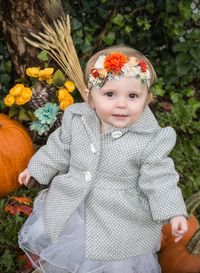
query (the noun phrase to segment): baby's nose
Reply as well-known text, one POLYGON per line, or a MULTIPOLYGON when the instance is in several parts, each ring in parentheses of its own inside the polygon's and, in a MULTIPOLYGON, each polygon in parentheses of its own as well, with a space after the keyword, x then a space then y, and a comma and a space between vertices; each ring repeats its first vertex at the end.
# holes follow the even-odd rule
POLYGON ((125 99, 119 99, 116 104, 117 107, 122 108, 126 107, 126 103, 125 99))

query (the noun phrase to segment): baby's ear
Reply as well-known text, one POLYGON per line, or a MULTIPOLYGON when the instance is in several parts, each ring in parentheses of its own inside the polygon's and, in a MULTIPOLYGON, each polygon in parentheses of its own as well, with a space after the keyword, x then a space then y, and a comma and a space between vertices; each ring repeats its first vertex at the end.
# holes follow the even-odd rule
POLYGON ((86 102, 88 102, 89 94, 89 89, 86 89, 84 90, 85 94, 86 102))
POLYGON ((89 89, 85 89, 84 92, 85 90, 86 97, 86 101, 91 108, 95 108, 94 107, 92 100, 92 97, 90 92, 89 89))

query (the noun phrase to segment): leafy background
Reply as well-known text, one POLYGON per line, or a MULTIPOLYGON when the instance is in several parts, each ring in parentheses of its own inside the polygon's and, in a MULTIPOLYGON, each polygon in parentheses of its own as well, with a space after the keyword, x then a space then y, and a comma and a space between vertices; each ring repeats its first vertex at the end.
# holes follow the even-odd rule
MULTIPOLYGON (((129 1, 88 0, 84 1, 63 1, 64 6, 71 16, 72 32, 74 42, 83 67, 90 56, 95 52, 107 46, 118 44, 125 44, 134 47, 146 55, 154 66, 158 76, 157 82, 153 88, 153 92, 156 98, 151 107, 162 126, 172 125, 178 134, 177 144, 171 155, 175 162, 176 168, 180 175, 180 185, 185 199, 200 190, 200 160, 199 153, 200 139, 199 135, 200 129, 199 119, 200 109, 200 40, 200 7, 198 0, 189 1, 187 0, 177 1, 165 0, 151 1, 147 0, 129 1)), ((18 229, 26 217, 21 215, 15 216, 8 215, 3 209, 8 199, 4 198, 1 201, 1 211, 0 234, 4 233, 6 240, 2 241, 0 236, 0 254, 3 253, 0 263, 0 272, 19 272, 20 264, 15 262, 19 254, 16 250, 18 229), (6 254, 1 248, 2 243, 6 249, 6 254)), ((15 80, 12 76, 12 66, 5 45, 5 41, 1 37, 0 42, 0 100, 2 106, 2 99, 15 80)), ((24 189, 15 194, 34 195, 37 191, 32 192, 24 189)))

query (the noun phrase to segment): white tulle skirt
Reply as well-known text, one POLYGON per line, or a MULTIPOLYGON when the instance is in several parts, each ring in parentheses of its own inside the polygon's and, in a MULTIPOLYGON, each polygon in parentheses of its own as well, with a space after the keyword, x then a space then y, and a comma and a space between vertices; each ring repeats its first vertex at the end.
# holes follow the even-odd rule
POLYGON ((128 259, 115 261, 101 261, 86 259, 84 250, 85 240, 85 227, 84 206, 84 202, 80 205, 65 226, 60 236, 54 243, 45 232, 42 215, 42 207, 43 207, 46 194, 46 190, 43 190, 35 200, 33 212, 29 217, 22 227, 19 233, 19 245, 24 251, 30 259, 34 268, 43 273, 123 273, 160 273, 161 271, 160 267, 157 261, 157 257, 155 253, 151 253, 144 255, 128 257, 128 259))

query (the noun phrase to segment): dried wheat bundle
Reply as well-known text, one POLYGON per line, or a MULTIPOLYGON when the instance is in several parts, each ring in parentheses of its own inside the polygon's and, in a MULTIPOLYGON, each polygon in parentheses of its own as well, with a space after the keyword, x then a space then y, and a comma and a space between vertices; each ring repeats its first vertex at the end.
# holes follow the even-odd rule
POLYGON ((34 39, 32 40, 25 37, 24 38, 27 42, 33 46, 41 49, 47 51, 50 56, 57 62, 64 72, 71 80, 75 82, 76 86, 84 100, 85 98, 85 94, 84 90, 87 88, 84 82, 83 74, 73 42, 70 32, 71 26, 70 28, 70 23, 69 14, 57 20, 54 20, 52 25, 46 23, 42 23, 44 29, 44 33, 40 32, 37 34, 31 32, 30 34, 34 39))

